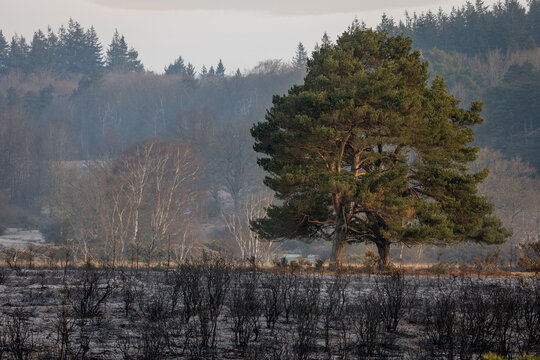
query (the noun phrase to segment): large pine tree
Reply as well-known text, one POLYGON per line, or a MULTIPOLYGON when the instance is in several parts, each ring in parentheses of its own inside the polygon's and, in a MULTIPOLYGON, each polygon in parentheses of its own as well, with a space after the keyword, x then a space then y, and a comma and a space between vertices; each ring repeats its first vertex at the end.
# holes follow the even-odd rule
POLYGON ((325 42, 308 62, 305 84, 293 87, 285 96, 276 96, 265 120, 252 127, 256 151, 264 155, 258 162, 268 173, 264 183, 273 190, 281 203, 267 209, 267 217, 253 221, 252 228, 268 239, 296 238, 306 240, 323 237, 333 242, 331 262, 340 267, 346 243, 365 242, 374 243, 378 249, 382 265, 388 265, 391 243, 413 244, 425 242, 446 244, 468 241, 488 243, 502 243, 508 234, 497 219, 491 216, 492 206, 485 198, 477 195, 476 186, 487 176, 487 171, 474 174, 467 173, 467 164, 475 159, 478 148, 468 145, 475 138, 471 126, 481 122, 481 104, 474 102, 470 110, 459 109, 458 100, 447 93, 443 79, 438 78, 428 87, 427 64, 421 61, 419 52, 411 51, 411 40, 402 36, 393 37, 384 32, 366 30, 363 26, 352 29, 341 36, 335 45, 325 42))

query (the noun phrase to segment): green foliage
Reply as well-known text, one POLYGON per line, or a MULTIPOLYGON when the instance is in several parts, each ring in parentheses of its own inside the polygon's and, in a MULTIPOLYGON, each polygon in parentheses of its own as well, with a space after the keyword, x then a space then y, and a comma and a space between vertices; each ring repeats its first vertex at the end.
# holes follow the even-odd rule
POLYGON ((480 129, 479 144, 500 150, 511 156, 519 155, 537 169, 540 169, 540 158, 538 154, 538 145, 540 141, 540 94, 540 72, 534 70, 531 64, 527 63, 521 66, 517 65, 511 66, 505 75, 501 84, 488 90, 486 96, 486 116, 488 120, 480 129))
POLYGON ((177 74, 182 74, 182 75, 186 74, 186 67, 183 59, 180 55, 174 62, 174 63, 168 65, 165 69, 165 73, 166 75, 177 74))
POLYGON ((217 64, 215 75, 218 77, 224 77, 225 73, 225 68, 221 59, 220 58, 218 65, 217 64))
POLYGON ((7 71, 8 67, 8 63, 7 63, 9 47, 7 42, 4 36, 2 31, 0 29, 0 75, 4 74, 7 71))
POLYGON ((451 93, 462 98, 465 103, 469 103, 480 93, 484 87, 484 82, 480 74, 476 73, 469 67, 462 65, 458 58, 457 54, 450 54, 438 49, 434 48, 429 50, 424 51, 423 55, 430 65, 430 75, 433 80, 437 75, 444 78, 451 93))
POLYGON ((408 13, 404 22, 400 21, 398 25, 384 14, 378 27, 394 34, 404 34, 413 38, 417 47, 424 49, 438 48, 447 52, 459 52, 471 55, 484 54, 493 49, 500 49, 505 52, 534 47, 540 45, 540 0, 532 0, 528 2, 528 9, 516 0, 510 0, 502 2, 498 2, 490 9, 481 1, 477 1, 474 5, 470 2, 459 8, 453 8, 449 14, 441 10, 437 13, 430 11, 418 15, 414 13, 411 17, 408 13))
POLYGON ((253 228, 268 239, 295 238, 306 240, 334 235, 334 242, 374 242, 384 260, 390 243, 403 242, 409 244, 422 242, 453 243, 469 240, 488 243, 501 243, 508 234, 491 214, 493 206, 476 194, 476 187, 488 174, 484 171, 474 174, 467 173, 465 165, 475 159, 477 148, 467 144, 475 140, 470 126, 480 123, 481 103, 473 102, 469 111, 458 108, 459 101, 447 93, 444 79, 437 77, 427 86, 427 64, 420 62, 420 53, 411 51, 411 40, 400 36, 392 37, 385 33, 359 28, 341 35, 336 45, 324 45, 308 62, 308 71, 304 85, 292 87, 285 96, 275 96, 265 121, 252 127, 256 151, 264 155, 258 162, 268 174, 265 183, 283 203, 269 208, 266 217, 253 222, 253 228))
POLYGON ((300 42, 297 47, 296 53, 293 59, 293 66, 300 68, 305 68, 307 61, 308 56, 306 51, 302 43, 300 42))
POLYGON ((107 51, 106 64, 108 69, 114 72, 126 73, 131 72, 140 72, 144 71, 144 67, 138 58, 138 52, 132 48, 128 48, 124 35, 120 35, 116 29, 111 43, 107 51))

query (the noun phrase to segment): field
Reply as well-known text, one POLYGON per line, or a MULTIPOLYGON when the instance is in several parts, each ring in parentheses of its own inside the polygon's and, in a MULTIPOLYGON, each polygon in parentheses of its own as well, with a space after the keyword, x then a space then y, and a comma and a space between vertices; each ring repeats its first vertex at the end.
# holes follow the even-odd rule
POLYGON ((404 276, 398 272, 385 275, 315 275, 263 272, 253 268, 234 266, 221 259, 208 260, 167 269, 114 269, 102 268, 0 269, 0 359, 280 359, 475 359, 491 351, 511 358, 521 353, 540 354, 540 278, 501 278, 404 276))

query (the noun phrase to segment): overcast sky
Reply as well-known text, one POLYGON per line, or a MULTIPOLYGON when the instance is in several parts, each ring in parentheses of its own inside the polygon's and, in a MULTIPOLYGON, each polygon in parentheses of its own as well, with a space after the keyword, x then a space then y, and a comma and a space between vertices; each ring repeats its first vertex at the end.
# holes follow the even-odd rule
MULTIPOLYGON (((274 0, 268 1, 246 0, 0 0, 0 28, 8 39, 15 33, 24 35, 30 41, 34 30, 51 27, 56 31, 61 24, 66 24, 70 17, 87 27, 94 25, 106 49, 116 28, 126 36, 127 43, 135 48, 147 69, 162 73, 164 67, 180 55, 199 69, 204 64, 208 67, 217 64, 221 57, 229 74, 237 69, 248 70, 264 59, 281 59, 288 61, 293 57, 297 44, 301 41, 310 51, 326 30, 332 39, 344 31, 355 17, 366 22, 368 26, 376 26, 383 12, 398 20, 404 18, 405 10, 420 12, 430 9, 437 10, 440 6, 447 12, 453 5, 462 6, 466 1, 416 0, 274 0)), ((484 0, 485 5, 494 4, 495 0, 484 0)))

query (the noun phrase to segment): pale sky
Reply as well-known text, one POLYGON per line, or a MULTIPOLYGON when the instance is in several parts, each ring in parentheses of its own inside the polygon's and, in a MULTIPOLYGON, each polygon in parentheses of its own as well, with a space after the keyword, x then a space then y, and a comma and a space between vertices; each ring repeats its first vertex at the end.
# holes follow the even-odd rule
MULTIPOLYGON (((366 22, 367 26, 376 26, 383 12, 397 20, 404 18, 405 10, 418 13, 430 9, 437 11, 440 6, 447 12, 454 6, 462 6, 466 1, 446 0, 374 0, 276 0, 260 2, 256 0, 0 0, 0 28, 9 40, 15 33, 23 35, 30 41, 34 31, 38 29, 45 30, 50 25, 55 31, 71 17, 86 28, 94 25, 105 49, 110 42, 115 29, 124 34, 128 43, 139 51, 139 57, 147 69, 162 73, 164 67, 180 55, 188 62, 193 63, 198 70, 204 63, 208 68, 222 59, 228 73, 234 73, 237 67, 243 70, 251 68, 261 60, 276 59, 291 61, 297 45, 301 41, 310 52, 326 30, 333 40, 345 30, 355 17, 366 22)), ((496 0, 484 0, 485 5, 492 5, 496 0)))

